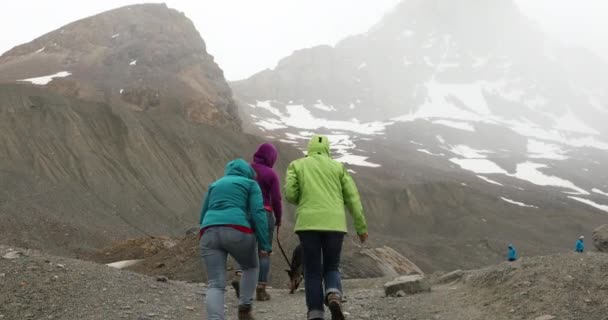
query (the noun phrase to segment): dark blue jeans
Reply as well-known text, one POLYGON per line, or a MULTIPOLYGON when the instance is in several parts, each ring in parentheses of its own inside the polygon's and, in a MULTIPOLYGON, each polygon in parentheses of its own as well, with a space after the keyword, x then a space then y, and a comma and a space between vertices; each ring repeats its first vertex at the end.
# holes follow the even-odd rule
POLYGON ((328 294, 335 293, 341 297, 342 293, 341 277, 339 269, 344 233, 340 232, 303 231, 305 232, 298 232, 302 249, 305 281, 306 300, 308 311, 308 319, 324 318, 324 305, 328 294))

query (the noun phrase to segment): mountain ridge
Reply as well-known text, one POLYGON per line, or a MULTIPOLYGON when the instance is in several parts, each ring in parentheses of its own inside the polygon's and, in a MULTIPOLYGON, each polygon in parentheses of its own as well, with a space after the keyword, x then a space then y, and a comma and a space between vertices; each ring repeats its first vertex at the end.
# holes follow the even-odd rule
POLYGON ((138 111, 179 114, 190 121, 240 130, 240 122, 230 88, 224 79, 223 72, 207 52, 204 41, 192 23, 185 15, 162 4, 144 4, 122 7, 76 21, 27 43, 11 49, 0 57, 0 82, 15 82, 64 72, 64 77, 56 77, 43 85, 57 92, 87 100, 123 105, 138 111))

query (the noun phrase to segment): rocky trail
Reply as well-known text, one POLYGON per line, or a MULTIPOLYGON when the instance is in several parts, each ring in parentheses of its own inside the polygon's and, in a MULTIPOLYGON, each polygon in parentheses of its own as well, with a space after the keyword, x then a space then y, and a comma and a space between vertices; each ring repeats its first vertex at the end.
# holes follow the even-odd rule
MULTIPOLYGON (((561 319, 608 320, 608 254, 588 253, 580 255, 570 254, 529 258, 513 264, 505 263, 479 270, 464 272, 443 284, 438 275, 430 276, 434 284, 431 292, 401 297, 385 297, 383 286, 389 279, 346 280, 345 287, 347 319, 467 320, 496 319, 561 319)), ((35 251, 0 247, 0 319, 205 319, 203 308, 205 285, 159 279, 84 261, 48 256, 35 251)), ((280 288, 270 290, 272 301, 256 303, 255 308, 257 319, 280 320, 305 319, 304 293, 300 291, 293 295, 280 288)), ((236 301, 233 292, 229 289, 226 303, 228 319, 235 319, 236 301)))

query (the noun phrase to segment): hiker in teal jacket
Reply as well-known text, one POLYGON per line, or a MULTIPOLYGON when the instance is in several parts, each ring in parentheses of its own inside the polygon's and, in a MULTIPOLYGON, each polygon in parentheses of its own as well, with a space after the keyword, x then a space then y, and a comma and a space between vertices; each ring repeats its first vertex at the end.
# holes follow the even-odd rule
POLYGON ((258 183, 254 180, 255 172, 247 162, 241 159, 237 159, 228 163, 226 167, 225 176, 210 185, 204 202, 199 221, 201 238, 200 243, 201 253, 207 267, 208 279, 208 288, 206 300, 208 319, 224 319, 224 302, 226 261, 228 253, 239 263, 243 270, 240 287, 241 291, 239 302, 238 320, 253 320, 251 313, 253 297, 257 282, 258 272, 258 251, 261 256, 266 256, 272 249, 269 239, 269 235, 266 210, 264 208, 262 194, 258 183))
POLYGON ((515 248, 512 244, 509 244, 508 248, 508 252, 507 259, 508 261, 513 262, 517 260, 518 258, 517 252, 515 248))
POLYGON ((575 247, 575 251, 581 253, 583 253, 585 248, 584 241, 584 236, 580 236, 576 243, 575 247))

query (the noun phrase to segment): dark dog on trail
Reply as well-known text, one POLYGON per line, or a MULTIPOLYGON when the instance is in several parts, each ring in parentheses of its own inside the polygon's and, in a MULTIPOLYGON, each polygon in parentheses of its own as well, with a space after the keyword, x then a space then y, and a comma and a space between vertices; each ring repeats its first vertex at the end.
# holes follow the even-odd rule
POLYGON ((290 294, 293 294, 298 288, 303 279, 304 267, 303 269, 302 252, 301 245, 299 245, 293 250, 292 257, 290 265, 290 270, 286 270, 290 278, 290 294))

